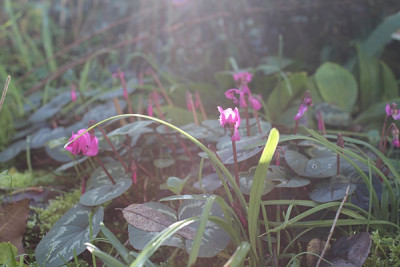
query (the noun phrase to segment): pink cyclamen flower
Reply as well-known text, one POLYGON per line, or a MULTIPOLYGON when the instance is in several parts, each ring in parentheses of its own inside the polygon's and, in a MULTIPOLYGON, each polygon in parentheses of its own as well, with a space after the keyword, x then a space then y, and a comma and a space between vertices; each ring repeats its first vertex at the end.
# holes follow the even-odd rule
MULTIPOLYGON (((76 155, 80 154, 88 156, 94 156, 98 154, 98 140, 96 136, 89 134, 89 132, 86 132, 76 140, 68 145, 65 149, 69 151, 73 154, 76 155)), ((68 142, 70 142, 76 138, 82 133, 87 130, 86 129, 82 129, 77 132, 77 134, 72 133, 72 135, 68 142)))
POLYGON ((400 112, 398 111, 396 103, 392 103, 390 106, 389 103, 386 103, 385 112, 387 117, 392 116, 393 119, 396 120, 400 119, 400 112))
POLYGON ((297 121, 301 118, 308 109, 308 107, 312 105, 312 99, 309 91, 308 90, 306 91, 301 104, 299 107, 298 113, 294 116, 294 120, 297 121))
POLYGON ((71 87, 71 98, 72 102, 76 102, 77 98, 75 87, 76 86, 72 84, 71 87))
POLYGON ((219 121, 220 121, 221 126, 226 127, 224 126, 229 125, 230 128, 234 130, 234 134, 231 138, 232 141, 238 141, 240 140, 240 136, 238 130, 241 121, 239 112, 237 108, 235 106, 235 109, 229 108, 224 110, 222 107, 218 106, 217 108, 220 113, 219 121))
POLYGON ((247 84, 244 84, 241 89, 230 89, 225 92, 226 99, 227 98, 233 100, 234 104, 239 104, 240 108, 244 108, 248 107, 246 99, 246 95, 252 108, 256 110, 259 110, 262 106, 258 98, 254 97, 251 92, 247 84), (235 95, 235 94, 239 95, 239 100, 235 95))
POLYGON ((246 82, 246 83, 250 83, 252 80, 253 74, 249 72, 245 71, 244 72, 240 72, 233 74, 233 78, 236 83, 241 83, 239 84, 246 82))

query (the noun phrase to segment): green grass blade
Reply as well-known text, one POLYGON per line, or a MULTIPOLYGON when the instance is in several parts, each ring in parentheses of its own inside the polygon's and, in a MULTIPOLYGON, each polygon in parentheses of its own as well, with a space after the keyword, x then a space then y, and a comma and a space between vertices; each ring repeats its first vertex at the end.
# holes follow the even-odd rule
POLYGON ((243 266, 243 263, 250 249, 251 248, 249 243, 245 242, 242 242, 237 248, 233 255, 230 258, 226 263, 224 266, 234 267, 243 266))
POLYGON ((5 10, 8 14, 10 18, 11 21, 13 21, 11 29, 12 33, 10 34, 10 38, 14 41, 17 48, 21 54, 21 56, 29 71, 32 67, 32 63, 30 59, 31 59, 28 48, 27 47, 24 43, 23 40, 22 35, 18 26, 18 23, 12 7, 12 1, 8 0, 5 0, 4 4, 5 10))
POLYGON ((125 265, 110 255, 102 251, 95 246, 89 243, 85 243, 86 246, 90 253, 95 256, 102 260, 107 266, 120 267, 126 267, 126 265, 125 265))
POLYGON ((279 132, 275 128, 271 129, 271 130, 267 141, 262 154, 255 172, 251 189, 248 210, 248 227, 250 242, 253 251, 257 256, 257 248, 256 246, 259 233, 258 221, 259 211, 260 213, 261 196, 268 169, 270 162, 273 157, 276 147, 279 141, 279 132))
POLYGON ((117 238, 104 224, 105 223, 101 222, 100 225, 101 230, 104 235, 108 240, 111 244, 117 251, 125 262, 127 265, 135 259, 130 255, 128 250, 117 238))
POLYGON ((215 196, 212 196, 207 199, 200 217, 200 222, 194 239, 192 245, 190 252, 189 259, 187 265, 189 267, 193 265, 196 261, 200 247, 203 236, 205 229, 207 223, 209 218, 212 206, 215 200, 215 196))
POLYGON ((130 264, 130 267, 139 267, 143 266, 146 262, 163 243, 163 242, 181 229, 190 224, 198 220, 198 218, 194 217, 180 221, 176 222, 171 225, 156 236, 151 240, 137 257, 135 261, 130 264))
POLYGON ((51 72, 55 72, 57 69, 57 65, 55 59, 56 58, 53 58, 54 53, 53 52, 53 44, 51 36, 50 23, 48 8, 49 3, 50 2, 46 1, 41 5, 42 17, 42 37, 44 49, 46 56, 48 59, 49 68, 51 72))

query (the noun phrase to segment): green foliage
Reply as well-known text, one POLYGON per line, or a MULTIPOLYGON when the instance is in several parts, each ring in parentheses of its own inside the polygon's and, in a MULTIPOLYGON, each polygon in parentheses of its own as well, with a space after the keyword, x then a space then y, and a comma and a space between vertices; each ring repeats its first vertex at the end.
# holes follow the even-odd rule
POLYGON ((400 233, 391 233, 384 231, 383 233, 378 230, 374 230, 371 234, 372 243, 370 255, 363 266, 369 267, 373 267, 377 266, 381 267, 390 266, 400 266, 400 233))
POLYGON ((350 112, 354 109, 354 105, 357 99, 358 91, 357 85, 356 81, 351 73, 344 68, 335 63, 327 62, 318 68, 315 74, 315 78, 318 89, 321 96, 323 100, 329 103, 335 104, 340 107, 345 111, 350 112))

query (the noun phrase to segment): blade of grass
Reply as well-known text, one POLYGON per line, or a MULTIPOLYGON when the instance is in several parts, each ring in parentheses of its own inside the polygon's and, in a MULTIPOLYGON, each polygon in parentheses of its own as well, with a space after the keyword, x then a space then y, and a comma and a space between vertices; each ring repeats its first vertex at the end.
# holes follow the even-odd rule
POLYGON ((10 33, 10 37, 13 42, 15 42, 16 47, 19 51, 21 53, 22 57, 21 56, 29 71, 32 67, 32 63, 30 59, 31 59, 28 48, 25 45, 23 41, 22 35, 20 31, 16 17, 13 10, 12 3, 10 0, 5 0, 4 5, 6 13, 7 12, 9 16, 11 21, 13 21, 11 29, 13 33, 10 33))
POLYGON ((116 267, 126 267, 126 265, 125 265, 110 255, 102 251, 95 246, 89 243, 85 243, 87 250, 93 255, 97 257, 103 261, 106 265, 116 267))
POLYGON ((165 229, 152 239, 145 247, 142 251, 137 257, 135 261, 131 263, 130 267, 139 267, 143 266, 150 257, 163 243, 163 242, 181 229, 186 226, 198 220, 198 217, 192 217, 187 219, 180 221, 174 223, 167 228, 165 229))
POLYGON ((45 2, 41 4, 42 18, 42 32, 41 30, 44 49, 46 56, 49 60, 48 62, 49 64, 49 68, 51 72, 55 72, 57 69, 57 65, 54 57, 52 56, 54 55, 53 50, 53 45, 51 36, 50 23, 48 8, 49 2, 47 1, 43 1, 45 2))
POLYGON ((2 94, 0 101, 0 113, 2 108, 2 107, 5 100, 6 95, 8 90, 9 82, 10 84, 11 76, 9 75, 8 74, 7 79, 4 86, 2 94))
POLYGON ((246 242, 242 242, 237 248, 234 253, 230 258, 224 265, 224 267, 232 267, 243 266, 243 263, 250 249, 251 248, 249 243, 246 242))
POLYGON ((100 224, 100 228, 105 237, 106 237, 111 244, 117 251, 125 262, 126 263, 128 264, 134 260, 134 258, 130 255, 128 250, 117 238, 104 224, 102 221, 100 224))
POLYGON ((259 247, 256 243, 259 243, 259 236, 258 218, 260 210, 261 196, 268 169, 270 162, 273 157, 275 150, 279 140, 279 132, 275 128, 271 129, 271 130, 267 141, 256 169, 250 193, 250 196, 248 208, 248 228, 251 247, 255 255, 257 255, 257 251, 259 247))
POLYGON ((206 201, 205 205, 204 205, 202 213, 199 220, 199 225, 197 229, 195 237, 193 241, 192 246, 190 250, 189 259, 186 266, 190 267, 196 262, 200 247, 203 236, 208 219, 209 218, 212 206, 215 200, 215 196, 210 196, 206 201))

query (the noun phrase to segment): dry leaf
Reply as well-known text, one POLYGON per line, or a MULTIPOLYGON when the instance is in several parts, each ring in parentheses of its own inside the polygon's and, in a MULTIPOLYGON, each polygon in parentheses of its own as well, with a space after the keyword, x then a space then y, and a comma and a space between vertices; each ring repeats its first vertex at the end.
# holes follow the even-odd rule
POLYGON ((29 207, 30 199, 25 199, 23 200, 0 206, 0 242, 10 242, 16 246, 19 254, 23 253, 22 237, 26 230, 26 226, 29 213, 29 207))

